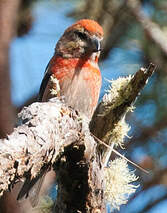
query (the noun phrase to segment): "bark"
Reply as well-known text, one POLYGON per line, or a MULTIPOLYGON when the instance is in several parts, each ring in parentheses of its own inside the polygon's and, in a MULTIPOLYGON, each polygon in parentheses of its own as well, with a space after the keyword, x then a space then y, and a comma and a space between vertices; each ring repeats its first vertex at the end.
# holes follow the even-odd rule
POLYGON ((96 208, 101 209, 105 207, 101 204, 102 196, 102 180, 94 175, 99 174, 100 163, 95 153, 96 144, 92 137, 90 136, 87 119, 82 121, 80 116, 68 108, 57 99, 54 103, 50 102, 46 103, 35 103, 22 111, 21 114, 24 124, 16 128, 14 132, 5 139, 1 140, 0 161, 1 166, 0 170, 1 178, 0 191, 1 193, 9 188, 10 189, 21 178, 31 179, 37 177, 42 173, 49 170, 52 165, 55 170, 59 186, 59 192, 56 207, 56 212, 75 212, 76 209, 86 212, 86 209, 96 208), (72 190, 66 192, 68 182, 70 182, 70 186, 72 186, 72 190), (72 178, 67 181, 65 173, 67 176, 72 178), (73 191, 73 196, 68 194, 73 191), (78 198, 82 202, 76 202, 78 198), (77 194, 83 195, 80 198, 77 194), (76 205, 71 201, 75 201, 76 205), (91 166, 89 165, 91 161, 91 166))

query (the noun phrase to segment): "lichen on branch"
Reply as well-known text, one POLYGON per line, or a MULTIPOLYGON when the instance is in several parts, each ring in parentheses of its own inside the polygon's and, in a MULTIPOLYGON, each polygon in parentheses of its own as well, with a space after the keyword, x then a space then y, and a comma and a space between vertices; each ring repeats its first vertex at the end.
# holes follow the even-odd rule
POLYGON ((104 181, 105 183, 104 196, 106 200, 106 202, 110 204, 112 209, 116 208, 116 209, 120 210, 119 209, 122 204, 126 204, 130 195, 135 192, 138 186, 139 185, 135 185, 132 183, 138 180, 138 177, 135 176, 134 171, 130 171, 127 164, 126 160, 120 158, 116 158, 116 159, 110 162, 108 168, 107 166, 104 170, 104 181))
POLYGON ((110 144, 111 140, 110 139, 112 136, 112 132, 115 131, 116 125, 119 124, 120 126, 120 121, 122 121, 127 113, 127 112, 132 110, 133 109, 133 105, 137 97, 138 97, 139 93, 146 84, 148 79, 153 73, 155 69, 155 65, 151 64, 150 64, 148 68, 140 68, 133 76, 125 77, 120 78, 114 81, 111 81, 111 85, 109 89, 96 109, 96 110, 90 123, 90 130, 93 134, 104 142, 108 144, 110 144))
POLYGON ((56 98, 50 100, 53 102, 43 103, 35 103, 29 106, 24 108, 18 116, 21 117, 23 124, 15 128, 14 132, 5 139, 1 140, 0 141, 0 192, 1 194, 21 178, 28 176, 32 178, 36 177, 44 165, 48 167, 54 163, 59 157, 64 150, 64 147, 77 141, 80 141, 84 135, 82 132, 82 123, 80 119, 78 114, 74 111, 70 110, 63 102, 56 98))

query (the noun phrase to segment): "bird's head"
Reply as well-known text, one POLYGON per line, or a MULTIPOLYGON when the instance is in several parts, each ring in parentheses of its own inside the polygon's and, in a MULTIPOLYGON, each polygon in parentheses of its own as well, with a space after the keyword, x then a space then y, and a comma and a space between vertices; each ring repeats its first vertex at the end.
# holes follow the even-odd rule
POLYGON ((74 58, 89 57, 95 52, 98 56, 101 50, 101 41, 103 38, 103 30, 101 26, 96 22, 92 20, 86 19, 84 19, 77 22, 68 28, 67 29, 62 36, 58 42, 56 46, 55 52, 59 55, 66 58, 74 58))

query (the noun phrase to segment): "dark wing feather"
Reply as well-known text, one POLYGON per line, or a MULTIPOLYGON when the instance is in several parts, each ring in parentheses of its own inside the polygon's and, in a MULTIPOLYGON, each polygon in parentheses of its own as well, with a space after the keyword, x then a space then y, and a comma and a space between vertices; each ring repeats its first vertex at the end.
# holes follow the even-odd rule
POLYGON ((51 74, 50 69, 49 71, 50 66, 50 62, 49 62, 46 68, 44 77, 43 78, 40 88, 38 97, 38 101, 41 102, 46 88, 50 78, 51 74))
POLYGON ((17 200, 23 200, 25 198, 29 197, 30 202, 33 208, 34 207, 36 206, 38 202, 38 198, 39 194, 44 178, 46 174, 46 169, 42 171, 41 171, 39 175, 33 179, 30 179, 30 177, 27 177, 17 197, 17 200))
POLYGON ((29 193, 29 200, 32 206, 33 207, 37 206, 39 200, 39 196, 40 190, 41 188, 46 175, 46 173, 42 175, 37 181, 32 188, 29 193))

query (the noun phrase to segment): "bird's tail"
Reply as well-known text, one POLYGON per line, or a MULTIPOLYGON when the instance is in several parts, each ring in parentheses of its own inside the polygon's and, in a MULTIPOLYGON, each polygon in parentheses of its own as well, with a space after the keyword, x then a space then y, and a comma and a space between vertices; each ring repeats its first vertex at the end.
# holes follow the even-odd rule
POLYGON ((32 206, 33 207, 37 206, 39 200, 39 196, 40 190, 46 174, 46 169, 44 172, 40 173, 37 177, 33 179, 27 178, 26 179, 17 197, 17 200, 22 200, 28 198, 29 198, 30 202, 32 206))

